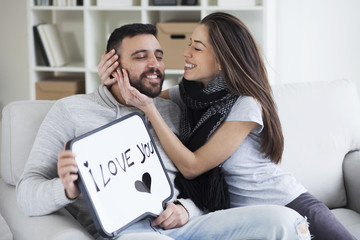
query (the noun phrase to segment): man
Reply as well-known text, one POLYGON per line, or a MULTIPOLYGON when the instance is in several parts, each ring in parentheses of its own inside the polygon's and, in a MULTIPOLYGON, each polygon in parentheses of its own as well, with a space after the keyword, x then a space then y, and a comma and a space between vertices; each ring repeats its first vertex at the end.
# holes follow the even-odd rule
MULTIPOLYGON (((104 125, 118 118, 139 110, 126 105, 116 84, 109 89, 101 85, 94 93, 83 95, 77 95, 65 98, 56 102, 44 120, 40 128, 22 176, 17 185, 17 198, 19 204, 27 216, 37 216, 51 213, 65 206, 93 236, 98 237, 78 188, 75 183, 78 178, 76 165, 73 154, 69 151, 64 151, 63 146, 65 142, 89 131, 104 125)), ((229 209, 203 215, 189 199, 175 199, 179 192, 174 188, 174 198, 167 203, 166 208, 157 218, 147 218, 135 223, 120 233, 120 237, 135 233, 144 233, 163 234, 178 239, 298 239, 298 228, 294 227, 305 220, 299 215, 290 209, 277 206, 261 206, 229 209)), ((131 84, 139 90, 149 96, 154 97, 160 93, 164 76, 164 64, 162 60, 162 51, 159 43, 156 38, 156 29, 153 25, 137 24, 131 24, 115 29, 108 41, 108 50, 114 48, 120 56, 118 65, 128 72, 131 84)), ((177 132, 179 117, 179 110, 176 105, 166 100, 155 98, 156 105, 165 120, 173 131, 177 132)), ((168 158, 161 147, 154 130, 150 129, 172 184, 177 170, 168 158)))

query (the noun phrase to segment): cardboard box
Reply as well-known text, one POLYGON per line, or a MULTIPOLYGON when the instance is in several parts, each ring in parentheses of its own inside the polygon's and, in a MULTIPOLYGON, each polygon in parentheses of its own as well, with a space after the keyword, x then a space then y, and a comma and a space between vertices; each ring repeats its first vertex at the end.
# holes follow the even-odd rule
POLYGON ((76 94, 85 93, 85 82, 83 78, 55 78, 53 79, 36 82, 36 99, 39 100, 56 100, 69 96, 76 94))
POLYGON ((193 22, 189 23, 169 22, 167 23, 158 23, 157 26, 158 32, 157 37, 159 41, 164 52, 164 56, 163 60, 167 69, 183 69, 185 64, 185 59, 184 61, 183 53, 190 41, 190 38, 193 31, 198 24, 193 22))

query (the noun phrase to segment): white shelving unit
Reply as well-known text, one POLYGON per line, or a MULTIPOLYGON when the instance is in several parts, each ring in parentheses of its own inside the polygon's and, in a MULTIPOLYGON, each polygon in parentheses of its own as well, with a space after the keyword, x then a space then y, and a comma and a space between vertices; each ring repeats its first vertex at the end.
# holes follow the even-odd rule
MULTIPOLYGON (((41 6, 35 6, 33 1, 29 1, 28 7, 29 11, 28 18, 29 43, 30 55, 30 97, 35 100, 35 83, 51 76, 68 75, 85 77, 86 93, 94 91, 100 83, 97 73, 97 65, 101 56, 105 50, 107 38, 114 29, 124 24, 139 22, 144 23, 172 22, 189 21, 197 22, 210 13, 218 11, 223 11, 235 15, 245 22, 252 32, 257 40, 264 55, 268 68, 270 79, 272 82, 272 69, 276 68, 275 47, 275 9, 276 0, 258 0, 256 6, 236 7, 221 7, 217 6, 217 0, 198 0, 198 6, 151 6, 151 0, 133 0, 133 6, 127 7, 116 6, 102 7, 97 6, 97 0, 84 0, 84 5, 73 7, 41 6), (64 41, 65 48, 71 60, 70 64, 62 67, 55 67, 37 66, 34 46, 33 26, 40 23, 56 23, 64 41)), ((166 69, 166 79, 178 79, 182 74, 184 70, 179 69, 166 69)))

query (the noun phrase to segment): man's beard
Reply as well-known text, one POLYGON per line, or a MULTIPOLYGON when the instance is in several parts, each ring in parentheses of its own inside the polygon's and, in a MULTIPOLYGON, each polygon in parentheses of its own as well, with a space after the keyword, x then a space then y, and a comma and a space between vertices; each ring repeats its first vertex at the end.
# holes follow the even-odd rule
POLYGON ((134 78, 129 75, 130 83, 130 84, 140 92, 145 95, 149 97, 154 98, 158 96, 161 92, 164 79, 164 75, 158 70, 154 71, 153 69, 148 70, 150 71, 141 74, 139 78, 134 78), (149 75, 153 74, 156 73, 160 79, 160 84, 156 83, 151 83, 150 81, 150 87, 145 86, 145 85, 142 79, 146 78, 147 75, 149 75))

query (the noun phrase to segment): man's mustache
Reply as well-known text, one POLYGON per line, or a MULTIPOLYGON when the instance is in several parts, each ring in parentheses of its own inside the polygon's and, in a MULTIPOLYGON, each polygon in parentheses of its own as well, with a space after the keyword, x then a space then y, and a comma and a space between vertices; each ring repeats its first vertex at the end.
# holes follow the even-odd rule
POLYGON ((151 68, 153 69, 149 69, 151 70, 145 72, 141 74, 141 78, 146 78, 147 75, 154 74, 154 73, 161 79, 163 79, 163 75, 161 71, 157 69, 151 68))

